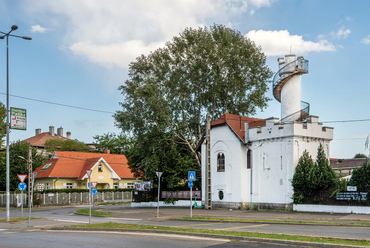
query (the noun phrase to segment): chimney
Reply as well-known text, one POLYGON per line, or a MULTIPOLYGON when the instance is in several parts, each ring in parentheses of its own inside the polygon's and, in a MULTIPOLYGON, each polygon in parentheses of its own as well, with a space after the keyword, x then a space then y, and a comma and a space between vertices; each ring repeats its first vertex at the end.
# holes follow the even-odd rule
POLYGON ((49 126, 49 134, 52 136, 54 136, 54 126, 49 126))
POLYGON ((39 128, 37 129, 35 129, 35 135, 37 135, 41 134, 41 129, 39 128))
POLYGON ((110 150, 108 149, 106 150, 104 150, 105 155, 106 154, 110 154, 110 150))
POLYGON ((67 132, 66 134, 68 139, 71 139, 71 132, 67 132))
POLYGON ((61 127, 57 129, 57 133, 59 136, 63 136, 63 128, 61 127))

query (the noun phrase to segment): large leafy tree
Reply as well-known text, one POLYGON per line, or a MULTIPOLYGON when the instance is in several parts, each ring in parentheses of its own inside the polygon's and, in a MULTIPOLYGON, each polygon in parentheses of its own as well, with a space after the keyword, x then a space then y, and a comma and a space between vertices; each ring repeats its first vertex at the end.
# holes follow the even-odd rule
MULTIPOLYGON (((210 113, 212 121, 226 112, 233 114, 254 115, 257 109, 266 108, 268 99, 264 94, 268 90, 267 81, 271 76, 271 72, 266 65, 266 57, 256 45, 237 31, 221 25, 212 25, 214 26, 195 29, 187 28, 164 47, 156 50, 147 56, 142 55, 129 65, 129 79, 119 88, 124 96, 124 101, 120 103, 123 109, 115 113, 116 125, 124 131, 132 134, 135 138, 144 137, 148 133, 162 135, 168 134, 169 140, 187 149, 200 168, 200 158, 195 148, 204 133, 204 126, 206 115, 210 113)), ((135 139, 140 143, 144 140, 135 139)))
MULTIPOLYGON (((27 165, 27 161, 23 160, 28 158, 28 153, 30 144, 26 142, 17 142, 12 144, 9 148, 9 165, 10 163, 9 172, 9 183, 11 191, 16 190, 18 185, 19 181, 17 174, 28 174, 27 165)), ((0 152, 0 191, 5 191, 6 181, 6 152, 0 152)), ((36 152, 36 148, 32 148, 32 170, 34 170, 40 166, 48 160, 49 160, 49 156, 44 155, 36 152)))
POLYGON ((133 147, 133 142, 132 138, 127 136, 122 133, 118 134, 118 135, 114 133, 106 133, 108 134, 98 135, 94 136, 94 143, 99 152, 103 152, 106 150, 110 150, 110 153, 115 154, 124 154, 127 156, 130 152, 132 145, 133 147))

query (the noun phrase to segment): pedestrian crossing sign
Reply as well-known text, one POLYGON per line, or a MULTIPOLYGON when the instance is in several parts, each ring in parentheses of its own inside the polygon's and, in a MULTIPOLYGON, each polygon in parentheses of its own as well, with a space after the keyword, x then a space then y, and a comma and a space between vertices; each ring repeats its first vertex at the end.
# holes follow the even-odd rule
POLYGON ((195 181, 196 180, 195 175, 195 171, 188 171, 188 180, 191 181, 195 181))

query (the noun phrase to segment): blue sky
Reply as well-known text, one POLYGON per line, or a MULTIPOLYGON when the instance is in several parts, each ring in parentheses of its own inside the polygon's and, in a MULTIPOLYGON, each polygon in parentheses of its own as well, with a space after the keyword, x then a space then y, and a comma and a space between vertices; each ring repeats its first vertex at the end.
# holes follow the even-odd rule
MULTIPOLYGON (((292 53, 305 56, 309 61, 309 74, 302 76, 302 100, 311 103, 311 114, 319 116, 324 125, 334 127, 334 139, 331 144, 331 157, 349 158, 358 153, 368 153, 363 145, 370 132, 369 121, 345 122, 325 122, 370 119, 369 102, 370 82, 368 74, 370 66, 370 28, 369 1, 330 1, 314 0, 306 1, 280 0, 184 0, 180 1, 152 0, 133 1, 111 0, 100 1, 92 0, 0 0, 0 31, 7 32, 14 23, 20 27, 13 34, 33 37, 32 41, 10 38, 10 95, 10 106, 27 109, 27 131, 12 130, 10 137, 11 141, 23 140, 34 135, 37 128, 48 131, 49 126, 63 127, 65 133, 70 130, 72 138, 85 142, 93 142, 93 136, 110 132, 119 133, 114 126, 113 112, 120 110, 119 102, 125 100, 117 89, 127 78, 128 64, 141 54, 146 54, 162 46, 186 28, 222 24, 238 30, 259 45, 268 57, 267 62, 272 71, 277 72, 277 57, 292 53), (102 111, 90 111, 23 99, 27 98, 102 111)), ((0 40, 0 101, 6 103, 6 40, 0 40)), ((261 118, 280 117, 280 103, 275 100, 270 89, 266 95, 271 98, 268 108, 254 116, 261 118)))

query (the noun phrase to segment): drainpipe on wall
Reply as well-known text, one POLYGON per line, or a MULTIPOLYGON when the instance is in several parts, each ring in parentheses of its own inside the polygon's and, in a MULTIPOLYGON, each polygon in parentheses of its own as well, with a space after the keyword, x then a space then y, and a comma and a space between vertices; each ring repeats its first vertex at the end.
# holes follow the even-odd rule
POLYGON ((53 182, 54 188, 55 190, 56 188, 55 184, 59 179, 59 177, 57 177, 57 179, 53 182))

